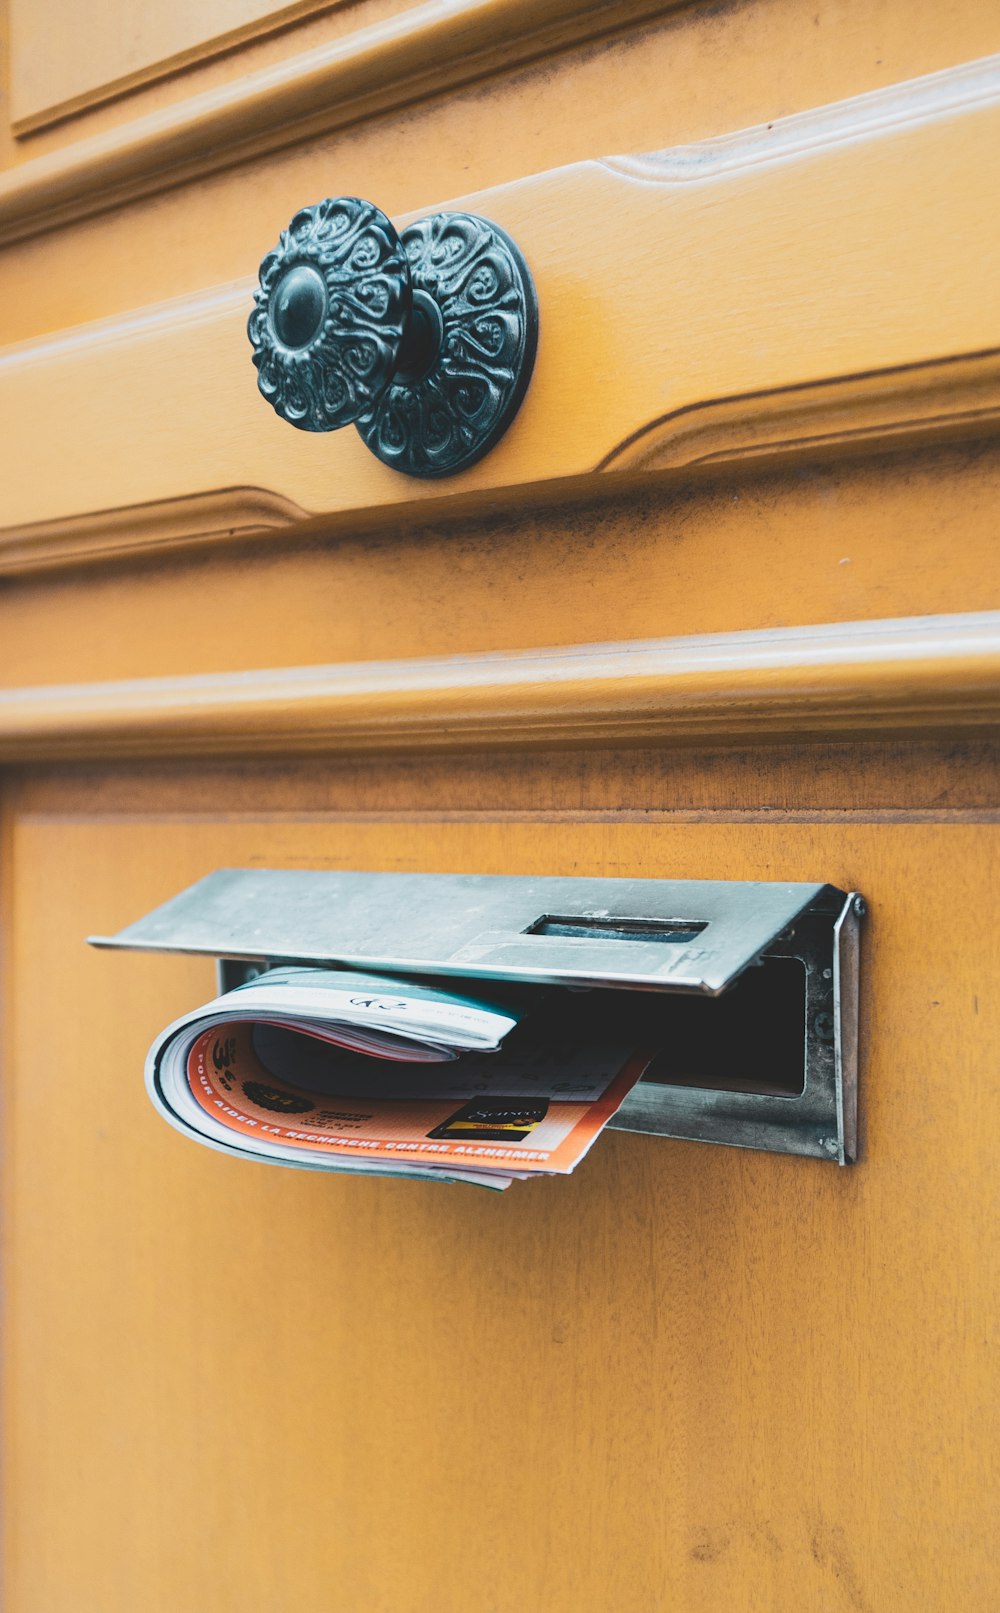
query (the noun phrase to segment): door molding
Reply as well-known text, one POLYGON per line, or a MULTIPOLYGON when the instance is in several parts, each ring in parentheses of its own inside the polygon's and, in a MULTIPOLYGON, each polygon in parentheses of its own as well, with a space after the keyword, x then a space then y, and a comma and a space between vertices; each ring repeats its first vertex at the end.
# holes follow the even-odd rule
POLYGON ((397 108, 681 8, 687 0, 428 0, 397 15, 175 103, 22 163, 0 176, 0 225, 8 242, 43 232, 397 108))
MULTIPOLYGON (((133 547, 159 542, 155 507, 171 522, 179 499, 223 498, 226 488, 254 488, 290 521, 396 520, 443 503, 455 514, 484 495, 545 497, 601 477, 890 446, 994 432, 1000 419, 1000 269, 991 201, 983 187, 981 153, 1000 148, 1000 57, 680 152, 576 164, 459 200, 453 207, 494 219, 519 243, 536 277, 541 333, 534 377, 520 414, 502 443, 477 466, 439 484, 419 484, 376 463, 352 430, 320 437, 292 430, 267 411, 257 394, 244 330, 252 282, 244 280, 0 351, 0 428, 19 477, 8 486, 0 551, 19 569, 74 552, 81 519, 142 508, 133 547), (142 376, 143 408, 134 407, 137 376, 142 376)), ((214 519, 204 531, 225 541, 214 519)))
POLYGON ((579 748, 738 742, 743 744, 986 730, 1000 727, 1000 611, 520 651, 33 687, 0 692, 0 762, 87 758, 294 755, 515 748, 579 748))

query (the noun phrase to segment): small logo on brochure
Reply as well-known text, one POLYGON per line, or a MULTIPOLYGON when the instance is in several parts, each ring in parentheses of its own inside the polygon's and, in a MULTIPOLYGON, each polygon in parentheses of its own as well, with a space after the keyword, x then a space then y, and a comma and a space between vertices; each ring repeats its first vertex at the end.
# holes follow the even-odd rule
POLYGON ((426 1134, 431 1139, 461 1139, 465 1141, 521 1142, 546 1118, 549 1107, 549 1098, 523 1101, 515 1098, 487 1096, 469 1101, 426 1134))
POLYGON ((315 1109, 316 1105, 309 1100, 295 1093, 255 1081, 242 1082, 242 1089, 246 1097, 257 1106, 271 1111, 285 1113, 304 1113, 315 1109))

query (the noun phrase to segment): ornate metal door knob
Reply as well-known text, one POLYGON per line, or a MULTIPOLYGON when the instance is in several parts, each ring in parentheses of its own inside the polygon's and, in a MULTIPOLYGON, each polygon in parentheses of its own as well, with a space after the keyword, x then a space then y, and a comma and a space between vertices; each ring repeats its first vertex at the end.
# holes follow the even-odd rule
POLYGON ((262 264, 248 329, 261 393, 283 419, 302 430, 324 432, 355 423, 365 443, 385 463, 411 476, 432 477, 458 472, 477 461, 495 445, 516 415, 530 380, 537 342, 537 302, 530 272, 517 247, 501 228, 474 214, 436 213, 408 227, 401 236, 377 206, 357 198, 327 199, 298 212, 262 264))

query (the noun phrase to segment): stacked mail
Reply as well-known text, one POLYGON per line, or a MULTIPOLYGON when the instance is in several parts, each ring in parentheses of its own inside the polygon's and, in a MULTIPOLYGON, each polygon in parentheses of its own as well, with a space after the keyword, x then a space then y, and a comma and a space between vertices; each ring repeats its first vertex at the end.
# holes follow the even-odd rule
POLYGON ((412 1177, 505 1189, 514 1181, 569 1173, 580 1162, 644 1069, 649 1057, 587 1000, 592 995, 509 988, 503 997, 445 991, 424 982, 288 965, 270 970, 175 1021, 156 1039, 146 1059, 147 1086, 155 1106, 179 1131, 227 1154, 315 1170, 412 1177))

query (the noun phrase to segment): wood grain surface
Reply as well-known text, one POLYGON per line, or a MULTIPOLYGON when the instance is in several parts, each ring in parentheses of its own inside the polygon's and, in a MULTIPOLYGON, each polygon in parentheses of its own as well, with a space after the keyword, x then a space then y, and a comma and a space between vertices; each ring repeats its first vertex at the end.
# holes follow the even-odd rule
POLYGON ((8 0, 12 43, 10 62, 10 108, 13 127, 20 134, 31 132, 104 100, 295 21, 312 11, 331 8, 329 0, 213 0, 209 7, 196 0, 176 0, 168 7, 151 0, 113 0, 97 8, 68 10, 57 0, 8 0))
MULTIPOLYGON (((532 651, 542 647, 808 628, 812 625, 1000 610, 1000 568, 996 563, 996 510, 1000 492, 1000 447, 973 444, 868 459, 711 477, 696 483, 659 472, 641 489, 627 483, 599 498, 559 496, 513 503, 486 501, 470 510, 452 493, 420 520, 376 511, 340 530, 265 531, 251 541, 223 526, 214 541, 201 542, 165 518, 108 523, 103 557, 12 573, 3 581, 0 682, 7 687, 234 674, 272 669, 532 651)), ((270 506, 233 500, 230 513, 266 521, 270 506)), ((199 506, 204 526, 217 526, 221 512, 207 502, 199 506)))
POLYGON ((317 12, 341 12, 323 42, 247 73, 230 71, 228 81, 184 98, 182 102, 18 165, 18 171, 0 182, 0 219, 16 234, 36 233, 162 188, 167 173, 172 183, 266 154, 276 146, 370 116, 650 16, 675 9, 681 0, 432 0, 427 3, 340 7, 325 0, 269 5, 266 0, 213 0, 212 5, 129 8, 127 29, 114 5, 95 21, 89 12, 53 31, 51 1, 12 0, 12 109, 14 130, 23 134, 107 99, 317 12))
POLYGON ((594 0, 384 0, 274 8, 261 34, 258 0, 229 0, 129 14, 130 36, 102 33, 89 0, 51 29, 48 3, 0 2, 0 50, 15 29, 19 129, 0 128, 0 1150, 3 1608, 20 1613, 996 1613, 997 982, 1000 263, 991 160, 1000 130, 1000 13, 978 0, 594 0), (831 881, 869 898, 862 959, 862 1163, 851 1168, 616 1133, 568 1181, 516 1187, 501 1200, 466 1189, 316 1177, 220 1158, 163 1126, 142 1093, 141 1060, 154 1033, 214 990, 204 962, 91 952, 83 936, 120 927, 214 867, 236 865, 831 881), (311 440, 276 421, 257 396, 242 322, 255 266, 297 207, 330 192, 370 196, 399 221, 462 197, 512 229, 535 269, 543 306, 537 377, 510 435, 476 470, 432 489, 397 480, 349 433, 311 440))
POLYGON ((913 731, 926 735, 1000 729, 1000 612, 839 624, 765 632, 543 649, 532 652, 265 670, 98 684, 51 685, 0 692, 0 759, 11 761, 129 756, 256 755, 492 748, 706 742, 822 738, 832 733, 857 737, 913 731))
MULTIPOLYGON (((638 462, 685 465, 903 439, 993 427, 1000 419, 1000 256, 973 154, 1000 141, 999 56, 691 149, 644 160, 592 161, 432 205, 483 214, 509 230, 530 263, 540 303, 539 353, 525 404, 503 441, 477 466, 448 480, 449 496, 571 482, 638 462)), ((20 473, 7 492, 5 524, 14 529, 231 488, 257 487, 313 516, 409 507, 442 497, 440 484, 405 477, 378 462, 351 429, 326 436, 289 430, 258 397, 244 332, 252 283, 244 281, 8 350, 0 356, 0 423, 20 473), (133 376, 143 375, 143 409, 135 410, 133 376), (54 453, 61 474, 43 474, 54 453)), ((274 236, 305 198, 296 196, 275 222, 274 236)), ((273 238, 261 218, 261 254, 273 238)))
POLYGON ((522 1609, 795 1608, 905 1613, 934 1604, 988 1613, 995 1584, 991 1533, 995 1397, 990 1335, 994 1089, 977 1078, 997 1033, 994 829, 959 823, 578 824, 553 815, 487 822, 504 780, 483 774, 477 824, 260 823, 169 817, 64 812, 53 788, 12 820, 5 937, 18 1003, 7 1033, 16 1078, 7 1125, 9 1604, 21 1613, 208 1605, 220 1612, 339 1606, 444 1613, 522 1609), (217 863, 834 879, 870 895, 863 1012, 866 1163, 855 1169, 613 1135, 570 1182, 515 1189, 500 1202, 459 1189, 311 1178, 223 1159, 176 1136, 152 1114, 138 1075, 145 1044, 162 1022, 212 990, 203 962, 88 954, 82 934, 116 927, 217 863))

